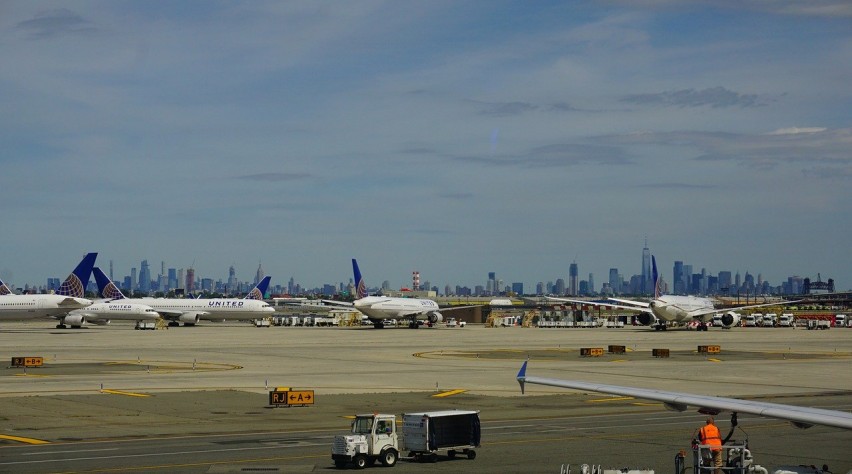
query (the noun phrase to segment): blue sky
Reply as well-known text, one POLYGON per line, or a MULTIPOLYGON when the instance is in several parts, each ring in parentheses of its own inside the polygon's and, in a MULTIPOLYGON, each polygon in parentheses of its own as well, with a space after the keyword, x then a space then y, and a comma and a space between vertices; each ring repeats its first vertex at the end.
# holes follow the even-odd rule
POLYGON ((4 2, 0 9, 0 105, 0 169, 4 247, 0 254, 0 277, 20 285, 66 275, 84 253, 98 250, 100 266, 112 259, 120 276, 147 258, 154 268, 195 266, 199 274, 225 278, 232 263, 241 279, 250 279, 259 261, 278 284, 292 277, 309 286, 348 280, 351 257, 357 257, 370 284, 407 285, 414 269, 434 285, 483 284, 491 270, 507 283, 565 279, 575 259, 584 278, 592 271, 600 284, 613 266, 627 277, 639 272, 645 237, 669 280, 674 259, 709 270, 753 271, 776 285, 788 276, 835 278, 840 288, 852 288, 852 190, 852 5, 843 1, 605 1, 592 2, 430 1, 334 2, 4 2))

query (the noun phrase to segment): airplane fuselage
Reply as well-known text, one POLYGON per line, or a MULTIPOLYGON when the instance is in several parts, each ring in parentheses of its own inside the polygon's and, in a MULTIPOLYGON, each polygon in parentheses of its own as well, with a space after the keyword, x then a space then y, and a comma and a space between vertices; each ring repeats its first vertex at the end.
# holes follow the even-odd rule
POLYGON ((59 317, 73 310, 87 307, 91 305, 93 301, 83 298, 76 298, 52 294, 36 294, 32 295, 6 295, 0 296, 0 320, 25 320, 41 318, 59 317))
POLYGON ((440 310, 437 302, 427 299, 405 298, 399 298, 375 296, 368 296, 354 301, 354 307, 360 311, 371 320, 400 319, 407 318, 424 319, 440 310))
POLYGON ((237 299, 193 299, 155 298, 135 298, 130 300, 116 300, 116 302, 129 301, 140 304, 148 305, 168 319, 178 319, 173 315, 184 314, 195 314, 202 320, 220 321, 225 320, 246 320, 259 319, 270 316, 275 311, 269 304, 261 300, 237 299))
MULTIPOLYGON (((650 308, 653 314, 661 321, 682 323, 695 320, 692 313, 713 310, 715 307, 713 301, 708 298, 692 296, 663 295, 651 302, 650 308)), ((704 322, 712 320, 713 314, 708 314, 701 317, 704 322)))
POLYGON ((84 317, 88 320, 126 320, 130 321, 155 320, 161 316, 150 306, 142 304, 117 301, 118 302, 97 302, 85 308, 76 310, 70 312, 68 316, 80 315, 84 317))

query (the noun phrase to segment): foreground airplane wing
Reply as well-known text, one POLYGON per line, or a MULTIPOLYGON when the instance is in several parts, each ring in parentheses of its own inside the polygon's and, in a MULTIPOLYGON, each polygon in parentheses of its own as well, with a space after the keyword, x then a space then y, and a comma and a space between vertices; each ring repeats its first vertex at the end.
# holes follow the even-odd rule
POLYGON ((808 428, 814 425, 821 425, 852 430, 852 413, 841 411, 796 406, 773 403, 659 390, 647 389, 568 380, 530 376, 526 375, 527 363, 525 361, 517 376, 522 392, 526 383, 545 385, 580 390, 592 391, 639 398, 662 402, 668 408, 677 411, 685 411, 690 406, 697 408, 700 413, 715 414, 726 411, 751 414, 790 421, 795 427, 808 428))
POLYGON ((757 304, 753 305, 738 306, 721 309, 711 309, 689 312, 690 316, 697 319, 710 314, 721 314, 730 311, 736 311, 755 308, 774 306, 780 306, 792 304, 800 302, 802 300, 795 300, 789 301, 757 304))
POLYGON ((627 300, 612 300, 622 304, 618 304, 606 302, 600 302, 553 297, 545 297, 549 300, 591 306, 600 307, 630 311, 641 313, 650 313, 650 305, 642 302, 635 302, 628 304, 627 300))

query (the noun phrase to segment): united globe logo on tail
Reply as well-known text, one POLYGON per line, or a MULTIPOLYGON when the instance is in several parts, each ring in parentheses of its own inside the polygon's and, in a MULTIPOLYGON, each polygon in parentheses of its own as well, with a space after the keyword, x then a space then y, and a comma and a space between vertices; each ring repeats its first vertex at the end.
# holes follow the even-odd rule
POLYGON ((356 298, 359 299, 365 298, 367 295, 367 290, 365 282, 363 279, 355 258, 352 259, 353 270, 356 288, 356 298))
POLYGON ((85 295, 85 289, 88 284, 94 265, 98 253, 88 253, 69 276, 65 280, 55 294, 77 298, 83 298, 85 295))
POLYGON ((0 281, 0 296, 8 295, 13 293, 9 287, 1 280, 0 281))

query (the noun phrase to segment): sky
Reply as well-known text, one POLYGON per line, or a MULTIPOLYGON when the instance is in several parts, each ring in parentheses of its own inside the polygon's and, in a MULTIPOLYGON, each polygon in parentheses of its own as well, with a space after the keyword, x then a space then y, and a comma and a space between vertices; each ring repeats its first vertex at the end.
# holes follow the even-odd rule
POLYGON ((844 0, 570 1, 210 1, 13 1, 0 2, 0 189, 3 247, 0 251, 0 278, 20 286, 67 275, 86 252, 98 251, 100 267, 112 260, 118 278, 147 258, 153 268, 195 266, 196 274, 225 279, 232 264, 240 280, 251 280, 259 262, 277 285, 292 278, 307 287, 350 280, 352 257, 356 257, 369 285, 409 286, 413 270, 437 287, 484 284, 490 271, 507 284, 567 280, 569 264, 577 262, 581 279, 593 273, 598 287, 616 267, 627 277, 641 272, 641 252, 646 240, 666 279, 676 259, 708 271, 750 271, 777 285, 791 276, 833 278, 839 289, 852 289, 852 4, 844 0))

